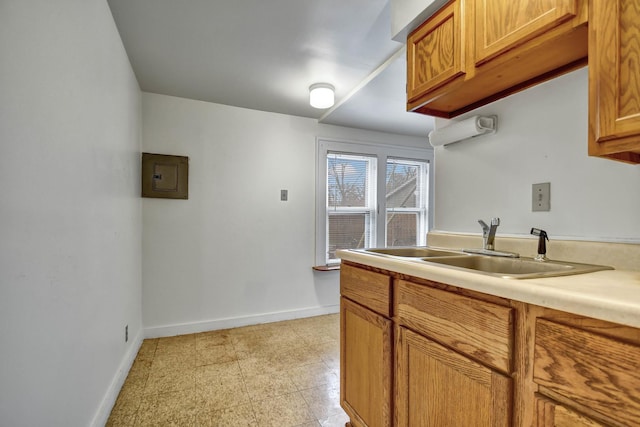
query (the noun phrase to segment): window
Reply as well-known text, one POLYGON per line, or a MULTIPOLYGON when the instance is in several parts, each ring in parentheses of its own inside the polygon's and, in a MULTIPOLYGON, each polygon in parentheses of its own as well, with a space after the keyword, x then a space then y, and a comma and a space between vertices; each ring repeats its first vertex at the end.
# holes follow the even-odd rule
POLYGON ((316 202, 317 208, 316 265, 325 265, 339 263, 336 250, 345 249, 386 246, 413 246, 426 244, 426 235, 430 222, 429 200, 431 196, 429 175, 432 150, 387 145, 355 143, 318 139, 317 161, 316 202))
POLYGON ((409 246, 424 245, 426 241, 426 234, 428 227, 427 215, 428 181, 428 163, 423 161, 396 159, 388 159, 386 166, 386 246, 409 246))

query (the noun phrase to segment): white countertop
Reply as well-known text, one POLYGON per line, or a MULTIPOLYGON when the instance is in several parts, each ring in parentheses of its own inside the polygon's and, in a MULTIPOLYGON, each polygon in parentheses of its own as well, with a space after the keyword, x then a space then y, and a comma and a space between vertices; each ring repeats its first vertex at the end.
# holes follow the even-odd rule
POLYGON ((616 270, 608 270, 585 274, 549 278, 529 279, 506 279, 477 273, 458 270, 447 267, 349 250, 340 250, 337 255, 343 260, 409 275, 483 293, 604 320, 640 328, 640 272, 616 270))

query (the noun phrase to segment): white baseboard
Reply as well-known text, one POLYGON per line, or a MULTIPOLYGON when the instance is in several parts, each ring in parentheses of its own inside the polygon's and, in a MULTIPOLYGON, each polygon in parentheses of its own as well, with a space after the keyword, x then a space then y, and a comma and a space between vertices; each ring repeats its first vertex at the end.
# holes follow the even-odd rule
POLYGON ((333 305, 320 307, 268 313, 256 315, 218 319, 206 321, 152 327, 144 328, 144 338, 150 338, 167 337, 172 336, 203 332, 213 330, 225 329, 272 322, 330 314, 339 312, 339 305, 333 305))
POLYGON ((128 351, 126 353, 121 362, 117 372, 114 377, 101 403, 95 416, 90 425, 93 427, 102 427, 106 424, 121 389, 131 368, 143 341, 143 333, 141 329, 132 341, 128 351))

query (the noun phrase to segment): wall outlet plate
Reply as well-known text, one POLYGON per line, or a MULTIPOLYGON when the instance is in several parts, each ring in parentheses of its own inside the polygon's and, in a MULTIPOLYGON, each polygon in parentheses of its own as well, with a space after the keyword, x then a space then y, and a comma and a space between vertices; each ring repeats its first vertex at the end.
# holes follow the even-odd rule
POLYGON ((549 182, 545 183, 532 184, 532 211, 550 211, 550 183, 549 182))

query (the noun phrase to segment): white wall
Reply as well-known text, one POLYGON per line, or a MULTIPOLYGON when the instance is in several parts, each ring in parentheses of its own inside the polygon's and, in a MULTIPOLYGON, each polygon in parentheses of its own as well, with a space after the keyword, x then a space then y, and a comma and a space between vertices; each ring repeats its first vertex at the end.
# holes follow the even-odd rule
POLYGON ((531 226, 547 230, 551 239, 559 237, 579 239, 640 242, 640 167, 587 156, 587 123, 588 117, 587 82, 588 70, 584 68, 476 110, 470 114, 497 114, 499 130, 496 134, 437 148, 435 152, 435 176, 436 195, 435 229, 445 231, 481 233, 477 218, 487 220, 494 215, 502 218, 498 234, 528 234, 531 226), (531 184, 551 182, 551 210, 547 212, 531 212, 531 184))
POLYGON ((140 92, 105 0, 5 0, 0 3, 0 181, 2 185, 0 209, 0 426, 83 426, 103 424, 117 392, 120 375, 140 341, 141 321, 141 204, 139 196, 140 92), (129 324, 129 343, 124 344, 124 324, 129 324))
POLYGON ((257 111, 153 94, 143 93, 143 149, 147 152, 190 156, 190 177, 189 200, 143 199, 143 321, 149 337, 302 316, 338 310, 338 273, 315 273, 311 270, 314 260, 315 141, 317 136, 386 143, 396 143, 426 147, 426 139, 411 138, 319 124, 311 119, 257 111), (280 189, 289 189, 289 202, 280 202, 280 189))

